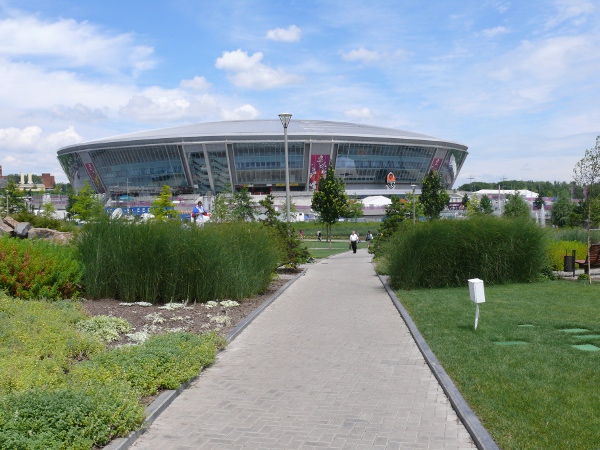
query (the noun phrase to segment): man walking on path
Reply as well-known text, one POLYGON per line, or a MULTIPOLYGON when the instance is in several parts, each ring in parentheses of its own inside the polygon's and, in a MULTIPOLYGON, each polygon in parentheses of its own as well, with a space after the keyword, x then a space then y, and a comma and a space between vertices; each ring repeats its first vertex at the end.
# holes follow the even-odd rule
POLYGON ((191 386, 183 391, 133 444, 132 449, 222 449, 258 448, 281 449, 316 448, 351 448, 472 449, 476 448, 416 345, 411 335, 375 273, 366 249, 362 249, 355 255, 346 252, 310 265, 305 273, 270 305, 219 355, 214 366, 207 368, 191 386))
POLYGON ((357 245, 359 238, 355 231, 352 231, 352 233, 350 236, 350 243, 351 249, 353 250, 353 254, 357 252, 357 245))

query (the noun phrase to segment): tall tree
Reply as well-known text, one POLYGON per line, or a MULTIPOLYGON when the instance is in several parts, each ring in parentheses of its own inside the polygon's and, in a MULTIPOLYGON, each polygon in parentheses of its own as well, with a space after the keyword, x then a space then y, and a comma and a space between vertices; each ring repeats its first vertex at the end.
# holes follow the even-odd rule
POLYGON ((104 213, 104 207, 102 202, 95 193, 95 192, 87 182, 85 182, 79 193, 74 196, 74 201, 71 210, 71 217, 83 221, 88 221, 100 218, 104 213))
POLYGON ((177 216, 178 214, 174 209, 172 201, 172 194, 171 189, 169 185, 164 185, 161 190, 160 194, 152 201, 150 209, 150 213, 154 215, 156 219, 160 220, 164 220, 173 218, 177 216))
POLYGON ((325 225, 330 248, 331 248, 331 227, 345 214, 347 207, 348 197, 345 191, 345 185, 343 181, 335 178, 333 165, 330 164, 325 177, 321 178, 318 183, 318 189, 314 192, 311 204, 313 209, 319 216, 318 221, 325 225))
POLYGON ((571 226, 571 218, 573 211, 573 203, 571 199, 569 191, 562 191, 558 196, 557 200, 553 203, 551 215, 552 224, 558 227, 566 227, 571 226))
MULTIPOLYGON (((590 242, 591 212, 593 199, 598 196, 600 177, 600 136, 597 136, 595 148, 586 150, 583 158, 575 165, 574 172, 574 180, 576 184, 584 189, 587 205, 587 218, 586 222, 588 247, 588 270, 590 269, 589 252, 590 242)), ((591 276, 590 281, 591 284, 591 276)))
POLYGON ((437 171, 432 170, 423 178, 421 193, 419 200, 423 206, 425 215, 429 220, 439 219, 441 211, 449 205, 450 197, 443 182, 442 177, 437 171))
POLYGON ((385 214, 382 220, 382 224, 380 228, 380 232, 384 239, 388 238, 399 230, 403 222, 412 219, 412 203, 395 195, 391 195, 391 203, 385 207, 385 214))
POLYGON ((505 217, 514 218, 523 218, 530 217, 531 214, 529 205, 519 193, 518 191, 514 194, 508 194, 507 198, 502 215, 505 217))
POLYGON ((480 204, 480 211, 485 215, 490 215, 493 213, 494 209, 492 202, 488 196, 486 195, 485 195, 481 197, 480 204))
POLYGON ((243 187, 240 191, 234 192, 231 201, 231 213, 233 220, 240 221, 255 221, 256 205, 253 201, 247 188, 243 187))

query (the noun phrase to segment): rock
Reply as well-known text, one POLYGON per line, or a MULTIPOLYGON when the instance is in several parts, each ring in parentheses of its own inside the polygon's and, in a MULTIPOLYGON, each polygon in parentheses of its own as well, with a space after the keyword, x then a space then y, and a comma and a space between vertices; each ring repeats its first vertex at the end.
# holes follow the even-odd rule
POLYGON ((9 225, 12 229, 15 229, 18 224, 20 223, 16 221, 16 220, 9 216, 7 216, 4 218, 4 222, 9 225))
POLYGON ((27 238, 28 236, 28 232, 31 228, 31 226, 29 222, 23 222, 21 223, 17 223, 15 227, 14 228, 14 232, 15 236, 22 238, 27 238))
POLYGON ((9 225, 5 223, 0 219, 0 236, 5 234, 12 235, 13 233, 13 228, 9 226, 9 225))
POLYGON ((59 243, 68 243, 73 237, 72 233, 66 232, 61 232, 54 230, 46 228, 30 228, 27 235, 29 239, 42 239, 51 241, 59 243))

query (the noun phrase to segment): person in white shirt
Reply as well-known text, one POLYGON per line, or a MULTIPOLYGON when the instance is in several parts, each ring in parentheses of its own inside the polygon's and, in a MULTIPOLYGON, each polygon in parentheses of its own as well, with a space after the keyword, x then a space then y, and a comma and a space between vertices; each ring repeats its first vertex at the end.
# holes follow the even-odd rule
POLYGON ((352 231, 352 233, 350 236, 350 244, 354 254, 357 250, 357 245, 359 238, 355 231, 352 231))

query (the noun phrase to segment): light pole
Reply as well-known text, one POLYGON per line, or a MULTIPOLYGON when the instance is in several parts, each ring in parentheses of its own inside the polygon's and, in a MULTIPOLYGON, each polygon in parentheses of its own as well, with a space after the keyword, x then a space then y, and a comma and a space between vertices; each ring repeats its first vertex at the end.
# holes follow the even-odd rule
POLYGON ((413 199, 412 197, 413 209, 413 227, 416 223, 416 199, 415 194, 416 188, 416 184, 411 184, 412 190, 413 199))
POLYGON ((290 192, 289 173, 288 152, 288 148, 287 129, 291 119, 292 114, 286 113, 280 113, 279 117, 284 128, 284 144, 285 166, 285 176, 286 198, 286 219, 289 224, 290 221, 290 192))

